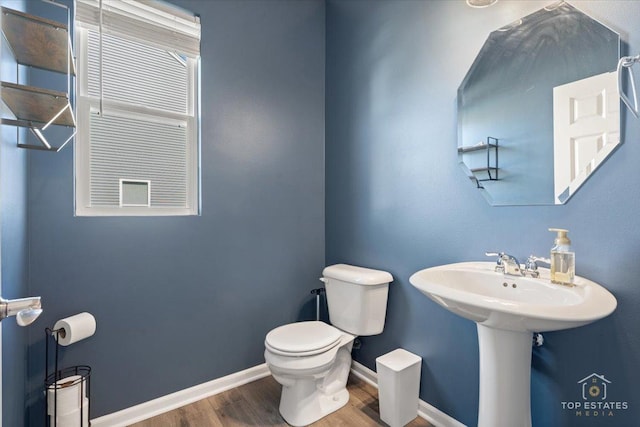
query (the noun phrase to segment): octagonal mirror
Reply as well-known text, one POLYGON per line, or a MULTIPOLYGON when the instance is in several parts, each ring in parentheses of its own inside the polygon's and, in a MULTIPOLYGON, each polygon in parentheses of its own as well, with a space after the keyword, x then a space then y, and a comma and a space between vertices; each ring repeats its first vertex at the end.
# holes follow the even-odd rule
POLYGON ((470 181, 492 205, 548 205, 565 203, 620 143, 620 102, 617 90, 617 62, 620 55, 620 42, 618 34, 566 2, 559 2, 544 8, 490 34, 458 89, 458 147, 459 161, 470 181))

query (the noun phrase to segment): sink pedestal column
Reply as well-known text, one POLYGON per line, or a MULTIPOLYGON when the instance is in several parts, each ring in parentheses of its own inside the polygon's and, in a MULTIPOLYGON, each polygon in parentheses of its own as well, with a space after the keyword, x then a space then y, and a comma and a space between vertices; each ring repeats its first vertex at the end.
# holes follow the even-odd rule
POLYGON ((496 329, 477 324, 479 343, 480 378, 478 427, 531 427, 530 396, 530 385, 532 346, 532 333, 496 329))

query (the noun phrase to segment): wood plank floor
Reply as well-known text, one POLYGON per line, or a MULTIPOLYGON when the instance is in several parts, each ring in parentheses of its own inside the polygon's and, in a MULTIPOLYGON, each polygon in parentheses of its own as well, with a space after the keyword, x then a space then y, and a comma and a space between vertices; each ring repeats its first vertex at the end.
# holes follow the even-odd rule
MULTIPOLYGON (((135 424, 129 427, 223 427, 246 426, 279 426, 284 427, 289 426, 280 415, 278 409, 281 386, 270 376, 265 378, 213 396, 135 424)), ((377 389, 351 374, 348 384, 350 399, 346 406, 313 424, 314 427, 338 427, 385 426, 379 417, 377 389)), ((407 425, 411 427, 433 427, 427 422, 419 417, 407 425)))

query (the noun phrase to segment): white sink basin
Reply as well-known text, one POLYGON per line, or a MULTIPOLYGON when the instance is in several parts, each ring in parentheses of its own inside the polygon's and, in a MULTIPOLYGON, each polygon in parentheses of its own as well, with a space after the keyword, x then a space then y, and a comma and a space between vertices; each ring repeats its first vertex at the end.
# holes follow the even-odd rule
POLYGON ((410 282, 424 294, 445 308, 463 317, 489 327, 518 331, 542 332, 571 328, 587 324, 611 314, 615 310, 617 303, 615 297, 599 284, 576 275, 573 287, 553 284, 549 281, 549 269, 539 269, 540 278, 509 276, 494 271, 495 262, 465 262, 429 268, 419 271, 411 276, 410 282))
POLYGON ((494 271, 496 264, 491 262, 467 262, 440 266, 421 270, 410 277, 410 283, 428 297, 452 312, 477 323, 480 363, 480 381, 478 427, 531 427, 530 402, 530 384, 532 333, 565 329, 585 325, 607 316, 615 310, 617 303, 615 297, 604 288, 596 283, 579 276, 575 276, 575 286, 565 286, 550 283, 548 269, 540 269, 540 278, 512 276, 494 271))

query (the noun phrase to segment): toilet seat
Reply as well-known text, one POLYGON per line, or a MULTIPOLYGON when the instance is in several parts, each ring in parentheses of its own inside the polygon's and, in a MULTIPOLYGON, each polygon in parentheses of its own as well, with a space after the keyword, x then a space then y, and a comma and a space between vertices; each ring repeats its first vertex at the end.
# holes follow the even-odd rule
POLYGON ((292 357, 297 357, 310 356, 326 352, 339 344, 343 335, 342 331, 323 322, 317 321, 309 321, 305 322, 300 322, 284 325, 274 329, 267 334, 265 341, 265 345, 267 349, 275 354, 292 357))

